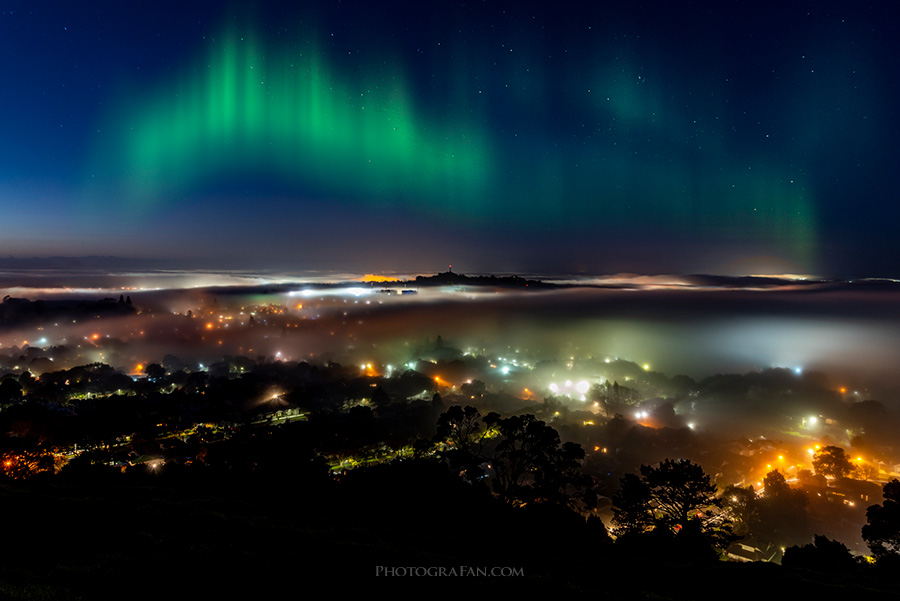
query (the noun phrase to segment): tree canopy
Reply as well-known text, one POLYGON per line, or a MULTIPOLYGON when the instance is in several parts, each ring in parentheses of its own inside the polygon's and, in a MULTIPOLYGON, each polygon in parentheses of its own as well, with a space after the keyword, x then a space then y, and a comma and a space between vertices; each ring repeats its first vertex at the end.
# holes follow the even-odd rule
POLYGON ((618 411, 622 411, 627 406, 636 404, 640 399, 639 393, 634 389, 624 386, 620 386, 617 381, 610 383, 608 380, 602 384, 598 383, 593 384, 588 391, 587 396, 590 401, 598 403, 608 417, 613 415, 618 411))
POLYGON ((843 448, 835 446, 826 446, 813 456, 812 463, 816 473, 840 479, 844 477, 852 471, 853 467, 843 448))
POLYGON ((493 412, 484 418, 489 426, 496 428, 501 438, 496 448, 492 462, 494 473, 493 485, 494 491, 503 500, 513 504, 524 504, 529 502, 544 503, 569 504, 582 502, 592 507, 596 502, 591 479, 581 472, 581 462, 586 454, 578 443, 568 442, 561 444, 558 431, 531 415, 524 415, 501 418, 493 412))
POLYGON ((882 505, 871 505, 867 510, 867 524, 862 527, 862 537, 875 557, 880 562, 890 559, 896 560, 900 559, 900 481, 894 479, 883 486, 884 501, 882 505))
POLYGON ((782 560, 782 566, 825 572, 845 571, 854 569, 858 564, 848 547, 839 541, 830 539, 823 535, 814 535, 814 542, 801 546, 793 546, 787 549, 782 560))
POLYGON ((809 517, 807 513, 808 497, 804 491, 791 488, 780 471, 774 470, 766 475, 764 481, 764 495, 757 501, 759 530, 763 539, 781 546, 805 544, 809 536, 809 517))
POLYGON ((717 489, 700 465, 684 459, 674 460, 666 459, 656 467, 641 465, 641 477, 629 473, 621 479, 621 489, 613 496, 614 514, 613 523, 618 534, 663 530, 675 534, 683 531, 700 532, 715 546, 722 546, 733 538, 731 534, 731 519, 718 510, 723 504, 716 495, 717 489))
POLYGON ((465 473, 467 479, 472 480, 484 475, 479 465, 484 461, 483 450, 488 440, 489 430, 480 413, 475 407, 469 406, 463 408, 459 406, 451 406, 446 412, 440 415, 437 422, 437 432, 434 440, 446 443, 447 448, 442 454, 449 463, 451 467, 465 473))
POLYGON ((733 523, 733 530, 736 536, 746 537, 756 530, 759 520, 759 510, 757 496, 752 486, 745 488, 731 485, 723 491, 722 497, 724 508, 728 511, 733 523))

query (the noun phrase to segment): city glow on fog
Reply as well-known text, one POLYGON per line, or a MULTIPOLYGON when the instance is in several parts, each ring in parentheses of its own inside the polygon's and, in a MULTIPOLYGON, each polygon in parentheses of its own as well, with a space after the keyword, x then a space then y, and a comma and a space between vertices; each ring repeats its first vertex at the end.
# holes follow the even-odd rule
MULTIPOLYGON (((699 378, 719 372, 742 372, 785 366, 798 374, 819 370, 857 387, 899 388, 893 372, 899 355, 893 341, 900 331, 882 297, 871 302, 846 303, 841 293, 819 292, 803 300, 808 310, 798 315, 791 287, 784 291, 733 290, 724 298, 718 290, 690 289, 686 290, 577 288, 525 293, 461 287, 418 288, 394 282, 380 283, 383 288, 353 284, 317 286, 296 282, 264 289, 234 287, 208 288, 185 286, 173 290, 20 288, 6 292, 33 296, 53 292, 52 298, 96 298, 98 294, 128 294, 139 308, 153 313, 151 324, 146 315, 103 320, 102 339, 124 340, 124 348, 92 351, 92 360, 110 360, 121 355, 124 366, 167 352, 209 364, 224 354, 261 354, 293 360, 326 356, 349 362, 416 365, 412 344, 442 336, 450 346, 497 361, 496 373, 515 385, 581 399, 592 385, 604 382, 608 375, 593 366, 583 373, 578 365, 613 365, 620 359, 631 361, 646 373, 684 374, 699 378), (206 340, 184 338, 182 321, 189 310, 196 319, 205 313, 206 340), (275 319, 280 329, 246 329, 252 314, 255 324, 275 319), (533 367, 542 361, 556 361, 555 378, 533 367)), ((67 323, 35 331, 25 328, 4 333, 1 348, 70 344, 96 334, 93 324, 67 323)), ((208 279, 198 276, 198 285, 208 279)))

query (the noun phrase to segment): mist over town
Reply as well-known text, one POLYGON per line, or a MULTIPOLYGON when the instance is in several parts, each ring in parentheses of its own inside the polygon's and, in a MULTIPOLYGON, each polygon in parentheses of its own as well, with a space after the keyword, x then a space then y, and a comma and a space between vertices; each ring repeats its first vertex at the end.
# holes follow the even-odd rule
POLYGON ((67 3, 12 1, 0 7, 0 216, 0 500, 7 543, 0 552, 0 597, 13 599, 288 598, 309 594, 387 594, 588 595, 612 599, 718 599, 737 590, 789 597, 894 598, 900 557, 900 268, 898 264, 898 9, 887 2, 673 2, 390 1, 67 3))

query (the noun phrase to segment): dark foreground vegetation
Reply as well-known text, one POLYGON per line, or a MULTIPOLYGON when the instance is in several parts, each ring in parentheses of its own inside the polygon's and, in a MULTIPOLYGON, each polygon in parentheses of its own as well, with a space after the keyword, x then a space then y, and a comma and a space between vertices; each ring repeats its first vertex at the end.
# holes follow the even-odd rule
POLYGON ((894 572, 874 566, 820 561, 822 557, 844 556, 826 551, 795 567, 721 562, 695 541, 658 532, 612 542, 599 522, 585 519, 558 505, 511 506, 492 496, 486 487, 465 483, 434 459, 408 460, 357 470, 336 482, 320 470, 286 470, 283 464, 270 473, 221 474, 204 468, 116 473, 94 470, 2 484, 0 498, 5 518, 0 581, 4 597, 16 599, 207 598, 218 595, 272 598, 296 594, 324 583, 335 594, 385 588, 398 591, 410 588, 547 593, 592 593, 614 599, 716 599, 751 588, 787 598, 801 595, 811 598, 889 598, 900 591, 894 572), (517 567, 522 577, 376 577, 378 566, 517 567))
POLYGON ((561 399, 499 401, 480 381, 439 388, 438 379, 411 369, 390 377, 371 375, 364 369, 228 357, 201 372, 169 356, 131 376, 101 363, 42 373, 10 372, 0 380, 0 510, 5 540, 0 552, 0 595, 9 599, 232 598, 285 598, 324 585, 332 592, 372 594, 373 589, 548 594, 586 593, 609 599, 714 599, 745 592, 821 598, 894 598, 900 591, 896 568, 900 541, 900 483, 877 484, 849 479, 855 467, 839 446, 825 446, 814 455, 806 487, 792 486, 776 468, 758 485, 733 485, 737 454, 715 458, 704 450, 721 446, 686 427, 645 427, 618 414, 619 406, 633 408, 638 392, 615 383, 587 391, 597 397, 598 412, 563 421, 567 410, 561 399), (852 527, 851 518, 866 509, 845 503, 853 486, 873 495, 862 536, 873 557, 867 561, 818 528, 835 520, 852 527), (741 544, 762 559, 783 561, 739 563, 741 544), (671 458, 644 460, 663 451, 671 458))
MULTIPOLYGON (((0 558, 0 594, 11 599, 209 598, 213 596, 279 598, 322 585, 337 593, 371 592, 373 588, 541 593, 589 593, 612 599, 717 599, 749 588, 812 598, 891 598, 900 592, 896 571, 897 514, 896 482, 886 487, 886 499, 868 533, 882 551, 874 565, 858 560, 841 544, 820 536, 807 546, 788 549, 783 564, 722 562, 722 550, 734 538, 731 513, 716 513, 722 504, 699 465, 673 460, 624 479, 615 500, 615 542, 597 517, 586 517, 584 494, 548 494, 564 475, 543 463, 546 482, 537 477, 516 480, 520 486, 504 489, 459 470, 461 446, 430 456, 401 458, 344 472, 337 478, 303 441, 307 421, 271 427, 261 427, 214 445, 216 458, 121 467, 92 461, 89 453, 71 461, 55 474, 45 470, 26 479, 5 478, 0 487, 5 539, 0 558), (381 567, 453 570, 458 576, 385 576, 381 567), (517 574, 504 577, 472 576, 474 569, 513 568, 517 574), (688 500, 682 516, 668 510, 677 500, 688 500)), ((441 424, 464 415, 459 409, 442 414, 441 424)), ((505 451, 499 443, 495 461, 505 451)))

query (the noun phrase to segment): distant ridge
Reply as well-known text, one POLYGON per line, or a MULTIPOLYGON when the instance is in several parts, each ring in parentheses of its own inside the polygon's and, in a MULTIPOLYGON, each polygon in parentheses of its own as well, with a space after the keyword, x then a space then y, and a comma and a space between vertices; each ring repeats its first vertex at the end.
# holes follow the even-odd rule
POLYGON ((447 271, 431 276, 416 276, 415 283, 419 286, 449 286, 453 285, 474 286, 484 286, 510 288, 543 288, 547 289, 565 287, 559 285, 543 282, 539 280, 526 279, 516 275, 504 276, 471 276, 447 271))

